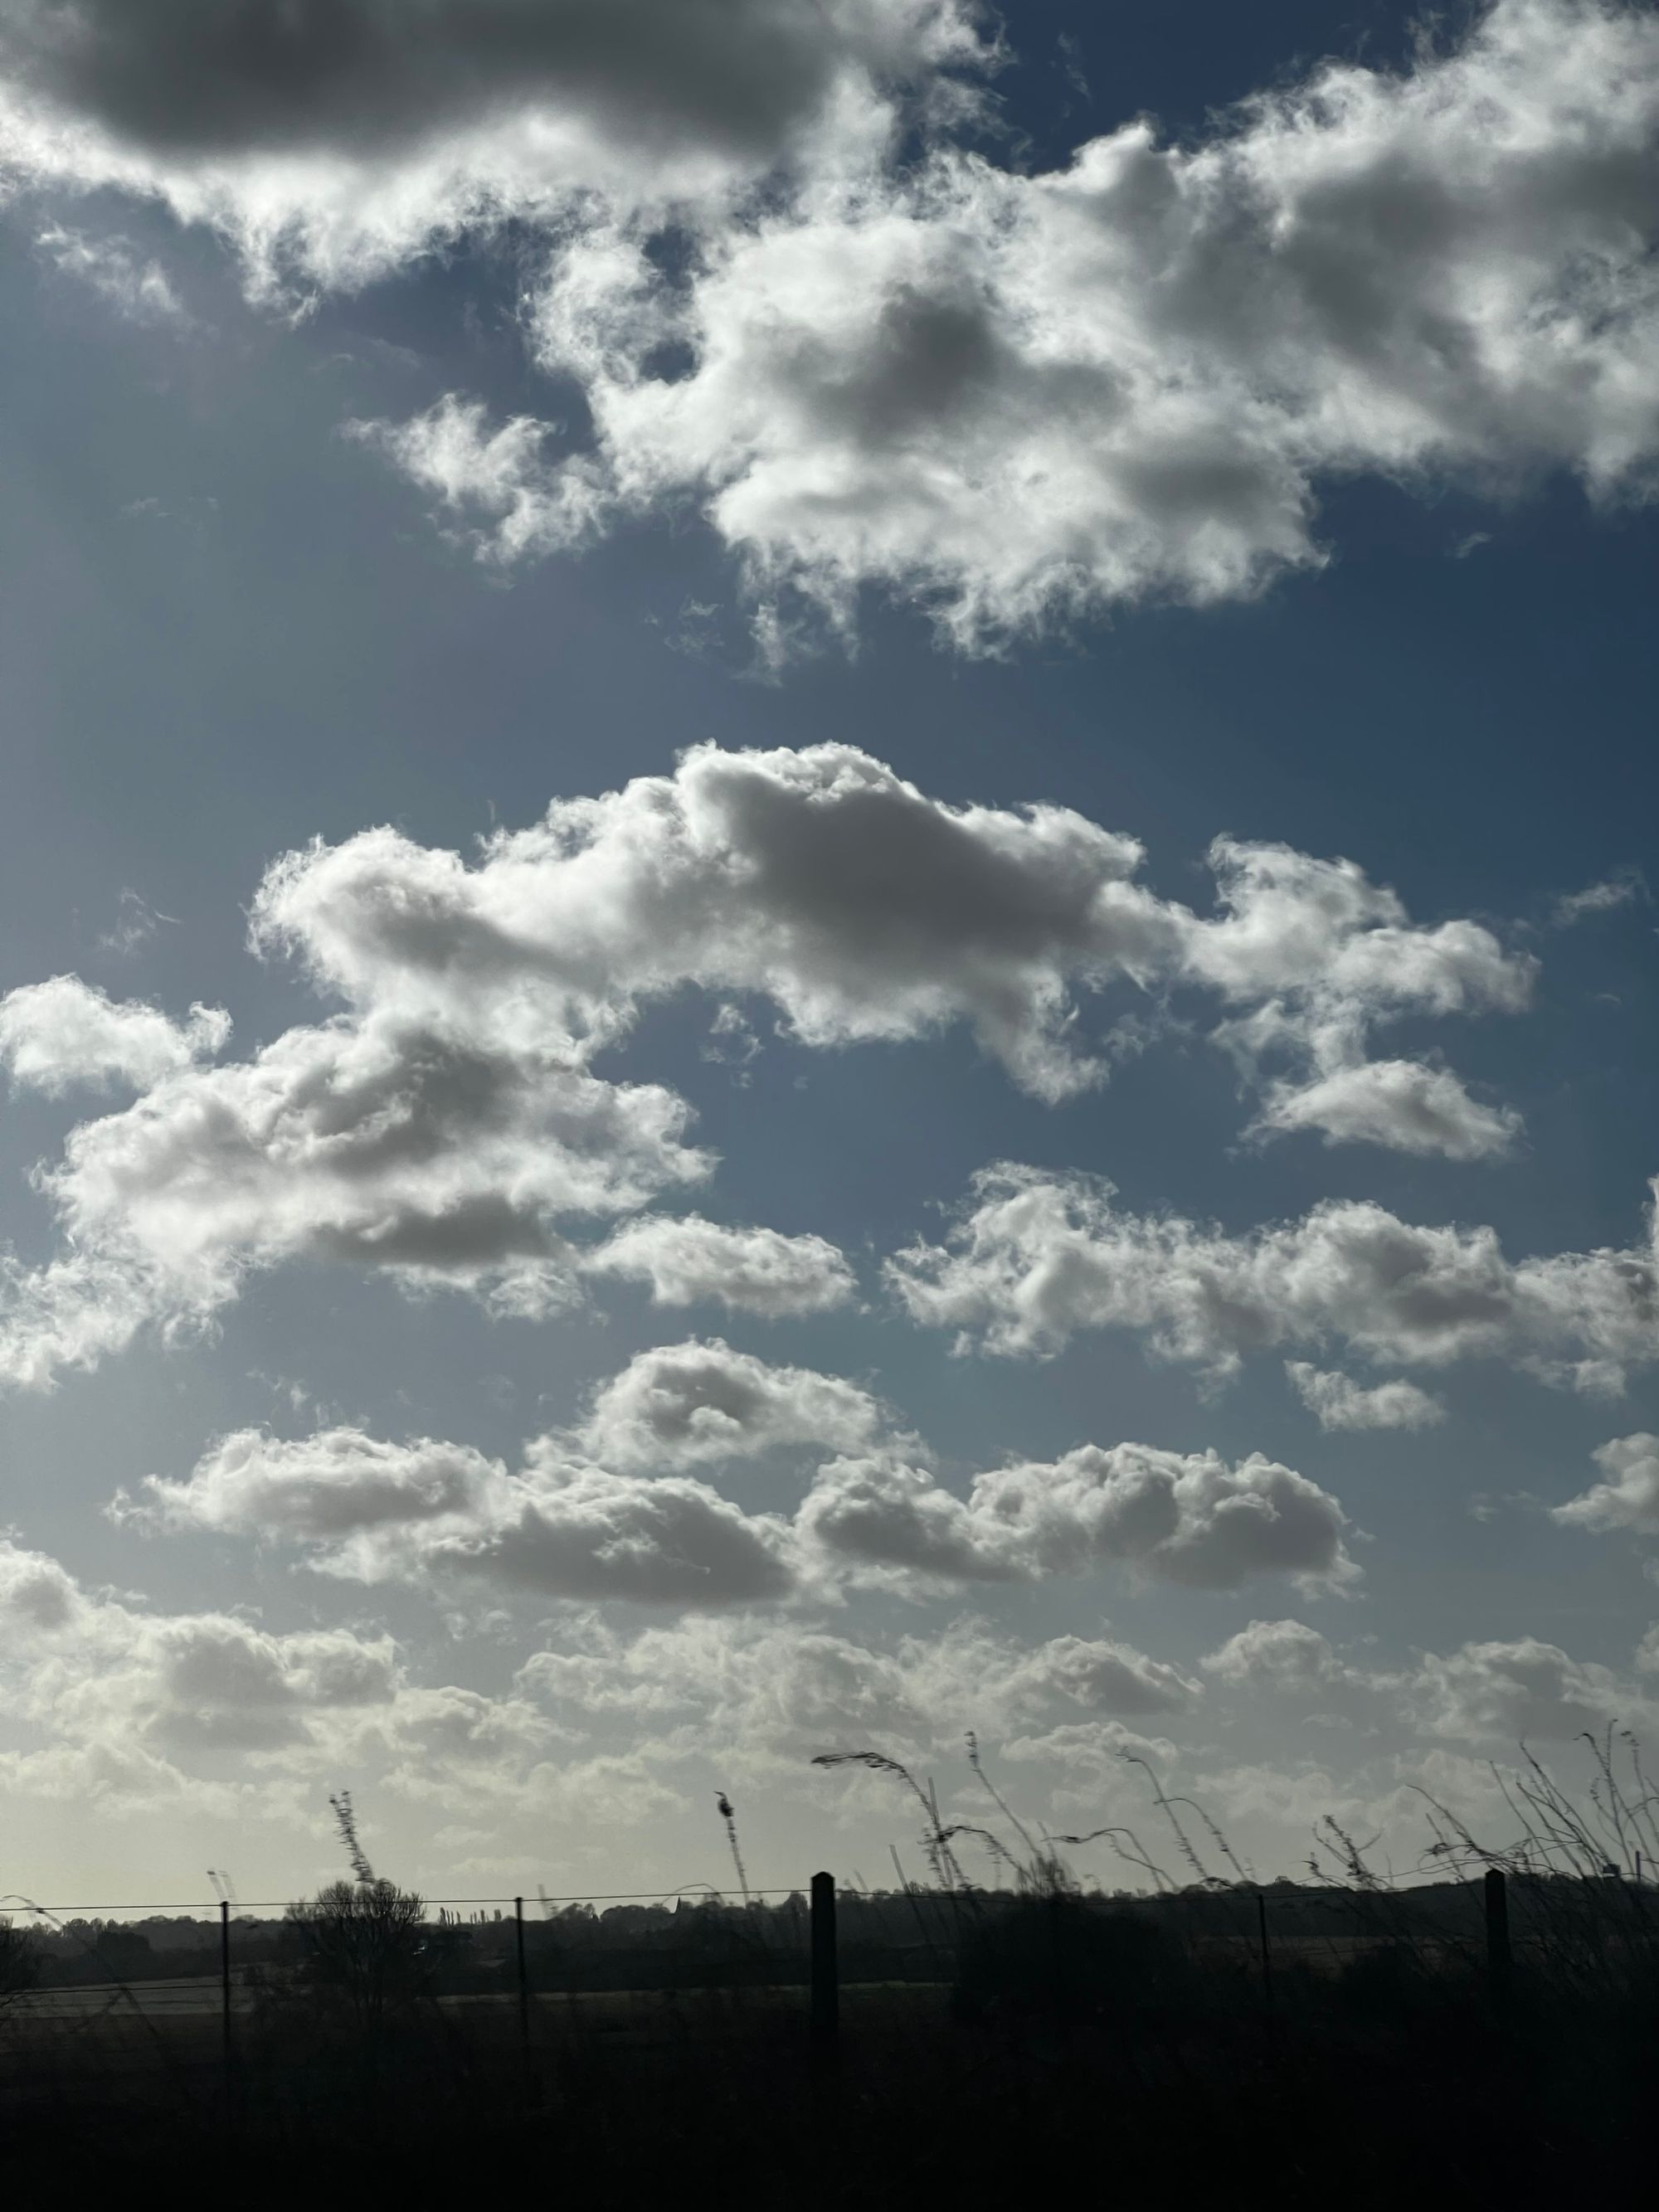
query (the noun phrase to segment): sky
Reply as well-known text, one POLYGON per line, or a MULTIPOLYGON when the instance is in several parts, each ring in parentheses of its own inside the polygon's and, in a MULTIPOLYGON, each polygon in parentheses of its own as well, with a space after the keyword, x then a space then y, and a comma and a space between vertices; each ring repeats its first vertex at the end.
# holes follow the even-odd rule
MULTIPOLYGON (((1501 0, 1421 20, 1395 4, 979 9, 963 0, 0 0, 0 588, 7 804, 0 812, 0 1765, 9 1890, 49 1902, 185 1904, 222 1867, 245 1897, 288 1897, 338 1871, 328 1795, 350 1788, 375 1864, 434 1895, 653 1891, 728 1877, 716 1793, 729 1791, 757 1886, 921 1869, 914 1807, 888 1777, 810 1762, 870 1749, 935 1778, 948 1818, 985 1817, 965 1740, 1024 1820, 1058 1836, 1123 1824, 1173 1863, 1154 1790, 1192 1796, 1261 1878, 1304 1872, 1334 1821, 1402 1877, 1433 1868, 1434 1804, 1507 1842, 1499 1771, 1529 1753, 1582 1783, 1591 1734, 1659 1720, 1659 1396, 1652 595, 1659 459, 1659 12, 1597 0, 1501 0)), ((1103 1839, 1071 1853, 1105 1887, 1141 1879, 1103 1839)))

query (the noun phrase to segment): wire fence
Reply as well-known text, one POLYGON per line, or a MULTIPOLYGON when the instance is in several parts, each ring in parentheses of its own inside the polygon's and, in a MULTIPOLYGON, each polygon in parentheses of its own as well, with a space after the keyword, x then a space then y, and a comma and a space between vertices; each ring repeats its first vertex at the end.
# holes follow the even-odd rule
MULTIPOLYGON (((1020 1888, 906 1887, 880 1893, 821 1875, 794 1887, 748 1888, 740 1899, 702 1882, 665 1891, 424 1897, 383 1885, 343 1884, 308 1905, 227 1897, 196 1903, 46 1904, 21 1897, 0 1901, 12 1924, 0 1941, 0 2027, 8 2039, 103 2024, 113 2032, 218 2021, 226 2059, 249 2027, 295 2021, 307 2005, 387 2016, 417 2002, 433 2013, 482 2025, 498 2014, 526 2046, 585 2025, 615 2034, 664 2023, 676 2005, 768 2002, 806 2014, 814 1987, 832 1978, 836 1990, 947 1995, 963 1984, 965 1961, 1013 1907, 1038 1901, 1020 1888)), ((1197 1887, 1164 1896, 1074 1899, 1146 1917, 1193 1963, 1256 1978, 1265 1996, 1287 1979, 1340 1977, 1378 1954, 1429 1972, 1497 1972, 1492 1964, 1601 1966, 1659 1936, 1659 1899, 1645 1882, 1558 1883, 1542 1899, 1522 1886, 1512 1916, 1502 1875, 1401 1890, 1281 1884, 1197 1887)))
POLYGON ((13 1922, 0 1946, 0 2100, 95 2081, 105 2098, 143 2100, 175 2088, 192 2108, 323 2109, 343 2082, 394 2064, 405 2085, 429 2064, 446 2099, 470 2081, 480 2095, 536 2100, 586 2069, 668 2067, 678 2078, 717 2051, 805 2050, 825 1997, 846 1971, 891 2015, 907 1994, 936 2003, 952 1968, 948 1951, 915 1930, 933 1906, 908 1899, 884 1953, 866 1930, 844 1947, 823 1944, 824 1913, 834 1914, 834 1885, 822 1878, 794 1888, 750 1888, 740 1900, 700 1884, 670 1892, 416 1897, 387 1883, 342 1883, 300 1905, 222 1898, 208 1905, 0 1900, 13 1922), (7 1963, 29 1967, 6 1987, 7 1963))

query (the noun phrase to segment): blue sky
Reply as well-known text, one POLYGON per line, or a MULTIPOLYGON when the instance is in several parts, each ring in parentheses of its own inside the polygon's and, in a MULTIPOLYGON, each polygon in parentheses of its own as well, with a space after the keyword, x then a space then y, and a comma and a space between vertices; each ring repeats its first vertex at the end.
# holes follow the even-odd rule
POLYGON ((704 10, 707 85, 613 54, 578 68, 560 5, 510 6, 534 64, 465 106, 465 11, 435 11, 437 73, 271 76, 269 49, 230 41, 193 89, 155 92, 192 10, 157 1, 62 49, 36 10, 0 8, 12 165, 0 234, 8 805, 0 821, 0 1237, 8 1711, 0 1750, 18 1887, 183 1899, 210 1863, 274 1895, 328 1868, 327 1790, 352 1786, 378 1856, 412 1880, 576 1888, 718 1878, 713 1790, 733 1790, 757 1880, 878 1860, 904 1808, 809 1770, 814 1751, 878 1747, 962 1786, 970 1727, 1035 1817, 1078 1828, 1145 1808, 1137 1749, 1206 1802, 1267 1872, 1300 1866, 1321 1814, 1370 1824, 1402 1868, 1426 1842, 1413 1782, 1498 1821, 1485 1762, 1653 1715, 1659 1484, 1653 1267, 1652 509, 1659 27, 1650 9, 1512 0, 1413 47, 1405 9, 1164 8, 1139 22, 1034 6, 1001 22, 920 0, 797 13, 783 0, 704 10), (729 33, 795 40, 731 134, 729 33), (1023 1245, 992 1222, 1000 1162, 1053 1202, 1023 1245), (1089 146, 1100 193, 1082 215, 1054 181, 1089 146), (1208 851, 1239 848, 1230 933, 1208 851))

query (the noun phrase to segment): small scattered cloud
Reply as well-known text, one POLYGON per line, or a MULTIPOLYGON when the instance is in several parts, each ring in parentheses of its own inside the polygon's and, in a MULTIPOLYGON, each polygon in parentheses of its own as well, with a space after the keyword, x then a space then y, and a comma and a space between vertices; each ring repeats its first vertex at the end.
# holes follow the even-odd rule
POLYGON ((1602 1478, 1583 1493, 1552 1510, 1552 1517, 1563 1524, 1599 1533, 1624 1529, 1640 1535, 1659 1536, 1659 1437, 1644 1431, 1607 1441, 1592 1454, 1602 1478))
POLYGON ((878 1399, 855 1383, 805 1368, 769 1364, 714 1338, 644 1351, 599 1389, 574 1439, 593 1458, 623 1468, 659 1470, 726 1462, 786 1448, 816 1447, 855 1452, 888 1431, 890 1424, 878 1399))
POLYGON ((674 1218, 650 1216, 629 1224, 583 1259, 584 1273, 638 1280, 649 1285, 653 1304, 675 1308, 709 1302, 769 1318, 799 1318, 848 1304, 856 1289, 851 1269, 839 1249, 815 1236, 787 1236, 768 1228, 726 1228, 694 1215, 674 1218))
POLYGON ((1446 1413, 1441 1401, 1409 1382, 1395 1379, 1367 1388, 1339 1371, 1322 1370, 1308 1362, 1287 1361, 1285 1370, 1303 1401, 1325 1430, 1419 1429, 1443 1421, 1446 1413))
MULTIPOLYGON (((133 957, 153 940, 160 928, 179 927, 179 918, 159 911, 131 889, 123 889, 119 896, 117 920, 112 928, 96 938, 97 950, 118 960, 133 957)), ((158 508, 160 502, 148 500, 134 502, 131 512, 158 508)))
POLYGON ((187 330, 194 327, 194 320, 180 301, 166 270, 155 258, 143 257, 126 238, 118 235, 94 238, 81 231, 54 226, 38 234, 37 249, 63 274, 85 284, 114 308, 122 319, 142 325, 187 330))
POLYGON ((1647 902, 1650 896, 1644 875, 1635 866, 1626 866, 1576 892, 1558 896, 1553 903, 1552 920, 1555 928, 1570 928, 1583 921, 1638 902, 1647 902))

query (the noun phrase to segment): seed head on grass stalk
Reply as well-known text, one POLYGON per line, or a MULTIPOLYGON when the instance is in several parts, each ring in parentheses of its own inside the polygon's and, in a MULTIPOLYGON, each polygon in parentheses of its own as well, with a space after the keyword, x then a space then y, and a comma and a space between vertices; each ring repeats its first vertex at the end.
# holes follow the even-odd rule
POLYGON ((738 1841, 733 1808, 726 1793, 723 1790, 717 1793, 717 1809, 723 1821, 744 1906, 746 1911, 752 1910, 752 1902, 738 1841))
POLYGON ((815 1754, 811 1764, 827 1769, 848 1765, 860 1765, 870 1771, 895 1776, 917 1798, 928 1819, 923 1845, 939 1888, 963 1891, 969 1887, 957 1860, 950 1849, 949 1834, 940 1821, 936 1796, 931 1781, 925 1788, 900 1761, 874 1752, 815 1754))
POLYGON ((1034 1864, 1042 1857, 1028 1830, 1008 1805, 984 1768, 975 1732, 969 1730, 966 1735, 969 1760, 971 1770, 1018 1833, 1026 1850, 1029 1861, 1034 1864))
POLYGON ((1174 1893, 1178 1887, 1167 1873, 1152 1859, 1133 1831, 1122 1826, 1107 1826, 1079 1834, 1061 1834, 1054 1841, 1070 1847, 1079 1847, 1104 1838, 1119 1857, 1149 1872, 1159 1893, 1174 1893), (1119 1838, 1127 1838, 1128 1848, 1119 1838))
POLYGON ((1225 1887, 1223 1877, 1212 1874, 1190 1841, 1174 1808, 1178 1803, 1186 1805, 1197 1814, 1242 1881, 1249 1879, 1219 1827, 1189 1798, 1167 1796, 1149 1762, 1143 1755, 1125 1750, 1118 1754, 1128 1764, 1140 1767, 1147 1776, 1158 1809, 1163 1814, 1175 1834, 1179 1849, 1201 1885, 1210 1887, 1225 1887))
POLYGON ((1026 1869, 1016 1855, 1010 1850, 993 1831, 970 1823, 955 1823, 942 1832, 942 1840, 948 1844, 959 1836, 973 1837, 983 1844, 995 1863, 1012 1873, 1018 1883, 1024 1884, 1026 1869))
POLYGON ((357 1882, 365 1886, 372 1886, 377 1878, 360 1842, 355 1812, 349 1791, 343 1790, 329 1798, 339 1833, 357 1882))

